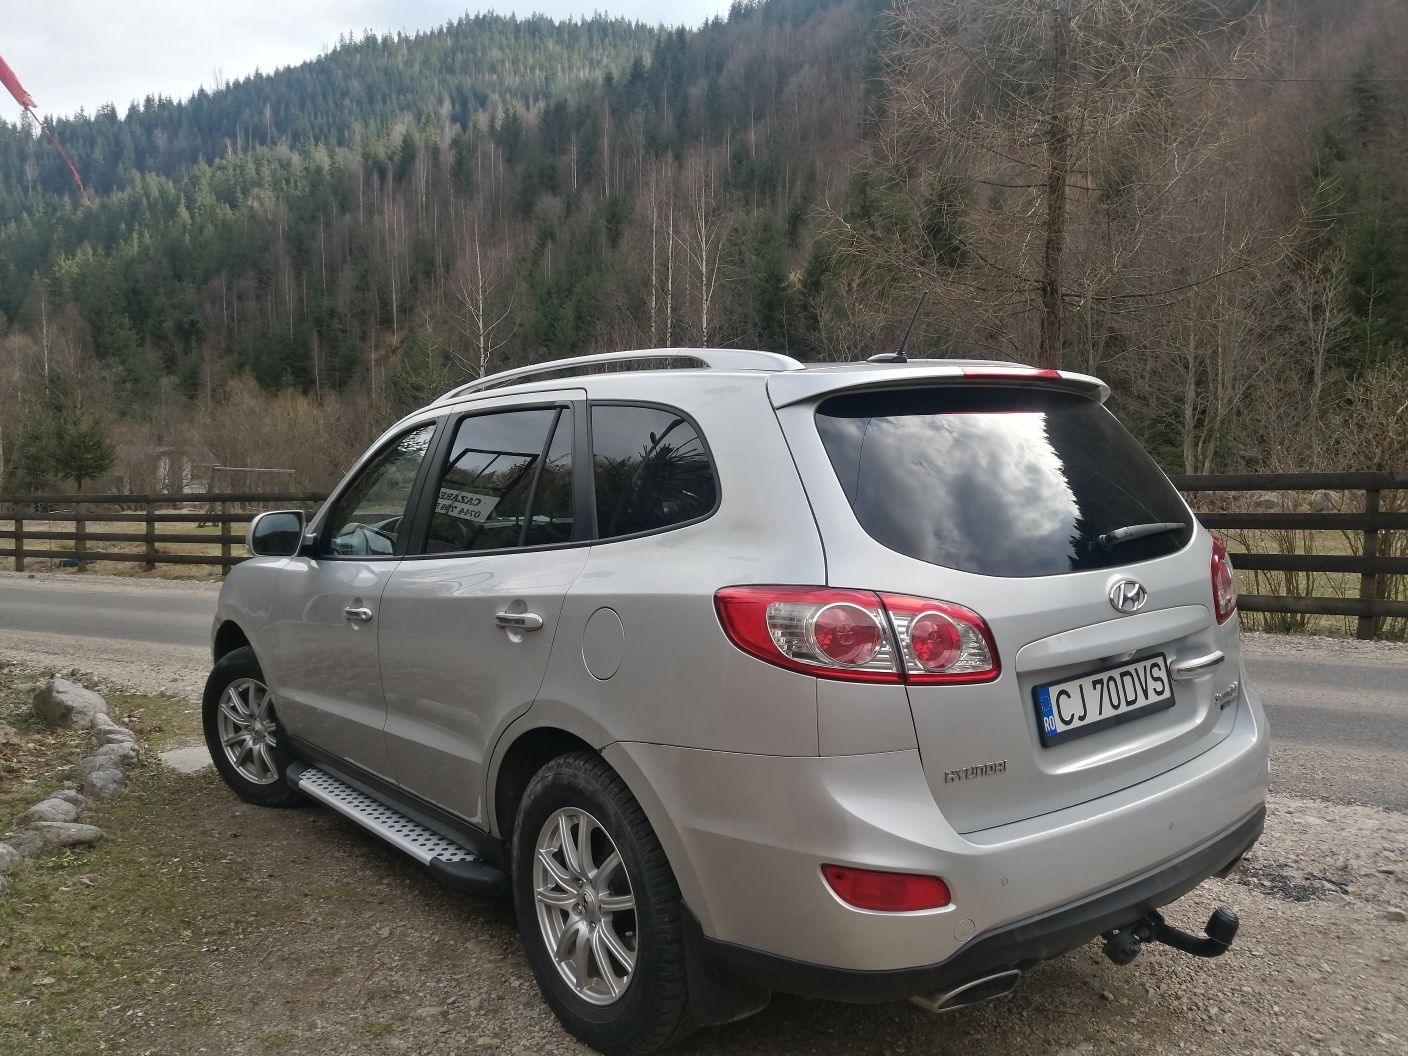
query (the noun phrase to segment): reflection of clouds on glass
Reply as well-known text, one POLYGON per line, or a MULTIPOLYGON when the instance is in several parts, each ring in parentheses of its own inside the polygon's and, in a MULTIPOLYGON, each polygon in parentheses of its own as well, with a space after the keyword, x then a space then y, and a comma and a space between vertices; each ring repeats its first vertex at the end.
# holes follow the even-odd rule
POLYGON ((987 575, 1038 576, 1131 563, 1169 554, 1187 545, 1193 530, 1147 536, 1108 550, 1098 544, 1101 534, 1130 524, 1187 520, 1186 508, 1166 477, 1106 410, 1082 397, 1047 392, 1015 392, 978 388, 966 390, 922 390, 840 396, 823 404, 815 419, 825 447, 858 520, 871 537, 894 550, 925 561, 987 575))
POLYGON ((397 447, 398 452, 410 454, 424 454, 429 444, 434 428, 422 428, 404 437, 397 447))
MULTIPOLYGON (((1053 552, 1069 552, 1072 521, 1079 515, 1079 508, 1062 472, 1062 461, 1049 444, 1042 412, 1005 415, 1002 430, 989 429, 982 415, 905 416, 870 420, 869 453, 862 451, 856 502, 868 529, 887 546, 938 563, 963 568, 983 567, 991 560, 993 533, 1000 530, 1008 559, 1021 567, 1007 574, 1039 574, 1050 569, 1053 552)), ((846 428, 864 429, 863 421, 844 421, 846 428)))

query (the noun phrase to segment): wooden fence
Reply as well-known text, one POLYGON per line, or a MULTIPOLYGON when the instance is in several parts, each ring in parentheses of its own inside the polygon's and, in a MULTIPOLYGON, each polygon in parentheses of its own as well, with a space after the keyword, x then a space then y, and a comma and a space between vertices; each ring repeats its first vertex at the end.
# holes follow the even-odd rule
POLYGON ((1216 532, 1253 531, 1263 535, 1310 531, 1335 531, 1358 540, 1358 553, 1341 554, 1309 553, 1267 552, 1263 550, 1240 552, 1228 547, 1234 568, 1247 572, 1328 573, 1358 575, 1358 597, 1326 597, 1261 594, 1241 594, 1238 607, 1249 612, 1357 617, 1357 638, 1372 639, 1380 633, 1385 617, 1408 618, 1408 601, 1389 598, 1389 586, 1392 581, 1408 582, 1408 546, 1391 544, 1390 533, 1408 533, 1408 503, 1398 502, 1399 509, 1382 509, 1384 492, 1408 492, 1408 472, 1349 473, 1242 474, 1179 476, 1171 478, 1195 507, 1224 505, 1230 500, 1245 506, 1248 493, 1296 494, 1323 494, 1343 507, 1310 511, 1278 509, 1260 511, 1200 509, 1199 520, 1216 532), (1198 502, 1199 496, 1223 501, 1198 502))
MULTIPOLYGON (((1358 597, 1307 596, 1291 592, 1242 594, 1239 605, 1245 612, 1356 617, 1358 638, 1373 638, 1382 631, 1385 618, 1408 618, 1408 475, 1408 471, 1377 473, 1240 474, 1173 477, 1208 528, 1224 533, 1253 533, 1258 540, 1285 538, 1287 533, 1330 531, 1357 542, 1357 553, 1327 553, 1309 545, 1299 554, 1289 546, 1238 551, 1229 547, 1235 568, 1249 573, 1287 573, 1287 583, 1297 574, 1331 573, 1358 577, 1358 597), (1314 504, 1286 498, 1327 493, 1340 508, 1308 510, 1284 508, 1314 504), (1273 494, 1275 509, 1247 510, 1251 494, 1273 494), (1384 508, 1384 492, 1398 497, 1384 508)), ((259 509, 312 506, 324 498, 318 493, 274 494, 218 493, 183 498, 165 495, 0 495, 0 545, 0 558, 13 558, 15 570, 24 570, 27 558, 72 560, 80 570, 94 561, 136 562, 151 571, 159 564, 209 565, 225 573, 243 558, 243 532, 231 528, 246 524, 259 509), (219 553, 162 553, 162 544, 203 544, 219 553), (32 546, 36 542, 72 542, 73 550, 32 546), (116 551, 95 546, 104 543, 137 544, 135 548, 116 551), (219 526, 219 534, 196 533, 190 526, 219 526), (111 523, 140 525, 139 530, 109 531, 111 523), (70 530, 53 530, 53 521, 73 525, 70 530), (176 531, 158 531, 158 526, 175 525, 176 531)))
POLYGON ((207 565, 219 568, 222 575, 244 558, 244 527, 260 510, 285 507, 307 508, 323 500, 319 493, 212 493, 190 496, 101 494, 87 495, 28 495, 0 494, 0 547, 0 558, 11 557, 16 571, 25 571, 27 559, 44 558, 73 562, 79 571, 96 561, 139 563, 149 572, 159 564, 207 565), (199 544, 212 552, 162 552, 163 544, 199 544), (120 550, 93 545, 106 543, 132 544, 120 550), (60 549, 44 543, 70 542, 73 549, 60 549), (215 534, 194 530, 206 527, 218 528, 215 534), (174 526, 173 531, 158 531, 158 526, 174 526), (55 523, 72 526, 56 530, 55 523))

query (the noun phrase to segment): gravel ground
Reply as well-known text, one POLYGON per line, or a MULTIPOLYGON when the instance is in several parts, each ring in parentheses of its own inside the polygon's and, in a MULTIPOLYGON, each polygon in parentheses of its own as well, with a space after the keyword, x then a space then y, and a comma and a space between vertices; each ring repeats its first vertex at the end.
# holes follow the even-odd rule
POLYGON ((48 673, 61 673, 98 688, 122 688, 144 693, 178 695, 198 702, 210 664, 209 650, 111 639, 101 639, 0 630, 0 658, 25 668, 48 673))
MULTIPOLYGON (((162 937, 124 937, 120 963, 135 988, 102 1009, 104 1049, 127 1052, 257 1054, 584 1052, 557 1025, 536 992, 507 905, 469 899, 435 883, 411 862, 326 810, 262 811, 236 802, 209 770, 192 776, 153 768, 99 820, 112 837, 83 864, 94 884, 120 886, 119 861, 125 852, 189 896, 162 937), (137 973, 146 956, 159 967, 137 973)), ((1171 921, 1197 933, 1214 905, 1231 904, 1242 917, 1242 934, 1226 957, 1203 961, 1157 946, 1123 969, 1108 963, 1093 945, 1035 969, 1011 999, 937 1018, 907 1004, 861 1007, 777 997, 763 1015, 698 1035, 681 1053, 779 1054, 1051 1054, 1206 1053, 1215 1056, 1343 1056, 1408 1053, 1408 814, 1273 790, 1266 836, 1231 878, 1210 881, 1165 912, 1171 921)), ((202 650, 0 633, 0 656, 32 667, 96 672, 109 684, 197 698, 207 662, 202 650)), ((1408 664, 1408 645, 1248 634, 1245 648, 1254 657, 1408 664)), ((0 1051, 47 1052, 45 1026, 22 1018, 35 1001, 36 975, 64 980, 57 970, 25 965, 0 982, 0 1051), (7 1049, 3 1027, 10 1014, 33 1043, 7 1049)), ((1320 748, 1316 766, 1368 767, 1362 751, 1320 748)), ((122 935, 123 913, 82 889, 61 897, 86 899, 122 935)), ((1303 745, 1273 742, 1273 766, 1294 765, 1303 745)), ((83 589, 133 589, 132 580, 83 578, 83 589)), ((214 593, 215 585, 162 582, 151 590, 214 593)), ((17 954, 0 936, 0 962, 17 954)), ((1382 780, 1408 781, 1401 769, 1382 780)))
POLYGON ((1408 642, 1378 641, 1365 641, 1316 635, 1281 635, 1259 632, 1242 632, 1243 649, 1252 657, 1299 659, 1315 659, 1327 661, 1360 661, 1408 665, 1408 642))
POLYGON ((7 581, 41 583, 59 590, 75 590, 83 592, 126 593, 135 592, 190 597, 208 596, 213 599, 220 592, 221 580, 170 580, 103 575, 89 572, 41 573, 0 570, 0 592, 7 581))

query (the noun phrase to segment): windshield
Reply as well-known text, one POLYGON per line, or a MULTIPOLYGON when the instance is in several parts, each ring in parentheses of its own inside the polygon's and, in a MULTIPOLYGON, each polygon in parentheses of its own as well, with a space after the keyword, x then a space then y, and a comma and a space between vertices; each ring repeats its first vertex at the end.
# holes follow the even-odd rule
POLYGON ((1080 395, 1040 389, 965 385, 842 395, 823 401, 816 412, 817 426, 828 456, 859 522, 870 536, 893 550, 930 563, 989 576, 1035 577, 1117 566, 1174 553, 1191 541, 1193 519, 1168 479, 1118 421, 1097 402, 1080 395), (1101 545, 1099 537, 1116 529, 1158 522, 1181 522, 1182 528, 1127 540, 1111 548, 1101 545))

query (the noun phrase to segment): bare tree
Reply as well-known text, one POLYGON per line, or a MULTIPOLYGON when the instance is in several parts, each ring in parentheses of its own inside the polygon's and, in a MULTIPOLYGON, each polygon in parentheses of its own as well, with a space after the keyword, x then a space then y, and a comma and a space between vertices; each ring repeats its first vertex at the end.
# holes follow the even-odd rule
POLYGON ((461 366, 476 377, 485 377, 496 354, 512 337, 516 329, 514 318, 516 290, 506 265, 510 252, 500 244, 486 255, 482 237, 482 217, 476 212, 464 220, 463 249, 447 284, 452 304, 451 318, 457 330, 469 340, 473 356, 467 359, 460 357, 461 366))
POLYGON ((1330 372, 1331 353, 1347 336, 1353 320, 1345 302, 1346 264, 1343 247, 1338 247, 1311 261, 1306 261, 1291 274, 1284 300, 1285 316, 1294 321, 1299 353, 1308 360, 1311 372, 1306 423, 1311 443, 1310 458, 1312 468, 1319 468, 1322 460, 1322 423, 1324 416, 1325 389, 1330 372))
POLYGON ((1121 323, 1120 316, 1174 301, 1227 269, 1241 267, 1266 247, 1248 241, 1244 254, 1169 278, 1170 258, 1182 259, 1188 215, 1197 212, 1204 170, 1232 147, 1239 126, 1227 119, 1231 80, 1249 69, 1258 24, 1246 13, 1209 14, 1215 9, 1199 0, 957 0, 946 3, 901 0, 893 16, 896 42, 885 57, 886 100, 871 161, 873 197, 869 214, 832 209, 843 245, 864 263, 882 267, 911 294, 927 289, 971 344, 1057 366, 1070 365, 1073 315, 1090 314, 1073 328, 1084 336, 1121 323))
MULTIPOLYGON (((686 159, 683 174, 684 222, 672 236, 680 246, 689 270, 690 283, 697 295, 698 321, 698 339, 703 346, 709 346, 715 338, 717 296, 727 281, 722 265, 724 243, 731 228, 731 219, 725 207, 714 160, 700 151, 686 159)), ((670 218, 672 229, 674 220, 672 208, 670 218)))

